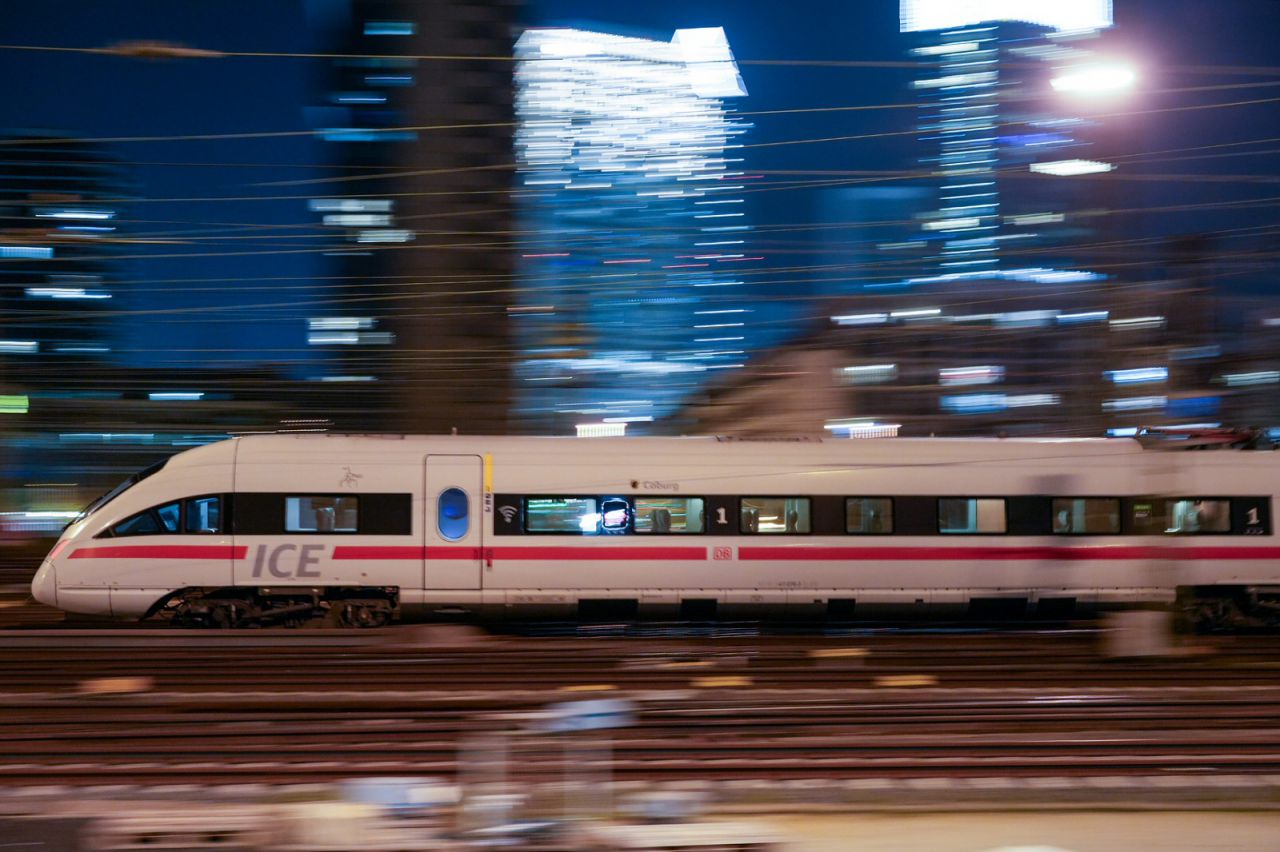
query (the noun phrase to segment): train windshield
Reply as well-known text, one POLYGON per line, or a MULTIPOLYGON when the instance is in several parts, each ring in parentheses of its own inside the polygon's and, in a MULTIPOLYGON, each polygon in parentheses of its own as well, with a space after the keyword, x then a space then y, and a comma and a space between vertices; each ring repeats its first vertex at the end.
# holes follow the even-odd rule
POLYGON ((89 503, 76 517, 72 523, 81 520, 103 507, 137 483, 156 473, 164 467, 167 459, 156 463, 134 474, 109 491, 89 503))

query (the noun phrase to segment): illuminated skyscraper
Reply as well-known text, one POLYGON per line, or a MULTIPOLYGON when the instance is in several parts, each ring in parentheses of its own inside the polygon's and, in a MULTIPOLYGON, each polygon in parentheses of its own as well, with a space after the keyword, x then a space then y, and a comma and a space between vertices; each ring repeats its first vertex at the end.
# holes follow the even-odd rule
MULTIPOLYGON (((1227 411, 1222 388, 1209 384, 1221 349, 1211 337, 1212 304, 1191 263, 1167 271, 1101 253, 1123 245, 1122 228, 1114 225, 1101 248, 1093 232, 1099 218, 1133 205, 1115 197, 1108 156, 1124 107, 1119 95, 1134 76, 1106 55, 1107 31, 1112 25, 1110 0, 901 0, 901 30, 913 37, 924 171, 937 183, 939 201, 910 233, 877 232, 880 267, 850 251, 849 260, 870 272, 833 303, 829 329, 754 358, 750 369, 724 378, 682 416, 689 432, 870 436, 947 434, 1070 435, 1132 434, 1139 426, 1214 421, 1227 411)), ((904 220, 905 194, 860 189, 829 192, 871 227, 904 220)), ((1229 389, 1279 381, 1266 361, 1244 359, 1215 381, 1229 389)))
POLYGON ((107 327, 101 318, 104 308, 113 304, 111 242, 125 189, 121 169, 99 148, 54 133, 0 137, 0 345, 0 381, 24 391, 64 383, 68 375, 90 363, 99 362, 110 352, 107 327))
POLYGON ((937 273, 947 279, 1000 277, 1013 270, 1026 281, 1043 272, 1051 275, 1070 269, 1081 261, 1064 249, 1082 233, 1078 175, 1109 171, 1113 166, 1095 159, 1096 125, 1081 112, 1085 104, 1067 90, 1112 72, 1091 46, 1099 33, 1112 25, 1111 0, 901 0, 901 29, 921 37, 913 52, 922 66, 914 85, 921 99, 920 134, 927 150, 923 165, 940 178, 939 206, 923 218, 923 229, 933 245, 937 273))
POLYGON ((733 116, 725 100, 747 95, 722 28, 677 30, 669 42, 569 29, 530 29, 517 41, 516 150, 522 199, 523 288, 513 314, 515 340, 521 353, 517 412, 524 430, 563 433, 582 423, 608 423, 607 430, 660 418, 716 371, 741 366, 750 347, 752 311, 741 272, 755 261, 748 247, 749 230, 734 142, 748 126, 733 116))

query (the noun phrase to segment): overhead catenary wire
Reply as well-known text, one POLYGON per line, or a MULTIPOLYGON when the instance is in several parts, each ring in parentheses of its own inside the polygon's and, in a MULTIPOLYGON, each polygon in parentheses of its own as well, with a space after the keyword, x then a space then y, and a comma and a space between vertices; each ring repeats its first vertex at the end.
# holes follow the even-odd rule
MULTIPOLYGON (((520 61, 558 61, 560 57, 525 58, 507 54, 471 54, 355 53, 287 51, 230 51, 207 49, 199 52, 209 59, 234 58, 268 58, 346 60, 411 60, 429 62, 485 62, 514 63, 520 61)), ((768 58, 734 58, 738 65, 802 67, 853 68, 918 68, 920 63, 914 60, 867 60, 768 58)), ((1203 65, 1173 65, 1170 70, 1200 74, 1237 74, 1280 77, 1280 66, 1203 65)), ((23 44, 0 44, 0 50, 107 55, 121 55, 121 46, 93 46, 89 47, 23 44)))
MULTIPOLYGON (((202 257, 225 257, 323 253, 338 250, 350 250, 358 247, 348 243, 340 243, 336 245, 294 249, 258 250, 227 252, 189 252, 130 254, 109 254, 83 256, 80 260, 165 259, 188 259, 202 257)), ((1266 196, 1257 198, 1156 206, 1106 209, 1099 214, 1108 216, 1126 214, 1175 213, 1193 210, 1206 210, 1277 206, 1280 202, 1280 196, 1266 196)), ((469 249, 520 248, 531 249, 557 244, 541 242, 512 242, 474 241, 430 244, 408 243, 359 245, 358 250, 370 252, 469 249)), ((753 227, 753 231, 761 233, 802 230, 825 230, 858 226, 866 226, 867 222, 838 222, 789 226, 781 225, 762 225, 753 227)), ((537 229, 482 231, 460 232, 465 235, 486 236, 540 233, 537 229)), ((0 267, 31 262, 21 258, 0 258, 0 267)), ((687 229, 650 229, 670 233, 701 233, 695 226, 687 229)))
MULTIPOLYGON (((204 141, 317 137, 330 131, 324 128, 306 129, 158 135, 106 136, 98 137, 68 136, 0 138, 0 146, 79 145, 87 144, 204 141)), ((1268 104, 1278 102, 1280 98, 1262 98, 1110 112, 1089 112, 1090 119, 1115 118, 1268 104)), ((797 114, 811 112, 850 112, 896 110, 917 110, 922 105, 918 102, 846 105, 761 111, 727 111, 731 115, 751 116, 797 114)), ((519 120, 479 122, 453 122, 438 124, 396 125, 378 128, 379 132, 419 132, 506 128, 518 127, 519 120)), ((919 132, 914 130, 794 140, 781 140, 769 143, 751 143, 742 147, 880 138, 919 132)), ((1154 90, 1151 94, 1217 90, 1223 88, 1255 87, 1254 83, 1240 86, 1212 87, 1192 87, 1185 89, 1154 90)), ((485 170, 493 166, 461 167, 470 170, 485 170)), ((1278 80, 1256 85, 1268 86, 1280 84, 1278 80)))
MULTIPOLYGON (((330 307, 353 305, 369 306, 448 298, 481 296, 515 292, 534 294, 550 290, 561 291, 566 289, 561 283, 547 287, 524 285, 518 288, 501 287, 484 290, 445 291, 420 291, 382 295, 345 295, 339 298, 294 299, 284 302, 239 303, 188 307, 106 311, 114 317, 169 316, 186 316, 222 313, 237 313, 232 321, 242 321, 244 311, 330 307)), ((14 324, 19 326, 25 320, 37 324, 58 318, 71 319, 83 316, 79 311, 41 311, 23 310, 14 324)), ((1069 291, 1073 296, 1092 291, 1116 293, 1125 289, 1148 287, 1150 282, 1136 282, 1129 284, 1097 284, 1087 288, 1075 287, 1069 291)), ((831 296, 794 296, 757 294, 754 298, 761 301, 815 300, 830 301, 831 296)), ((1148 261, 1128 261, 1097 264, 1096 269, 1122 269, 1145 265, 1148 261)), ((1241 257, 1251 258, 1257 256, 1267 259, 1274 258, 1275 253, 1240 253, 1241 257)), ((485 309, 500 314, 506 309, 501 305, 492 305, 485 309)), ((651 289, 662 289, 670 285, 668 281, 658 281, 651 289)), ((859 276, 857 280, 864 282, 873 281, 875 277, 859 276)), ((601 282, 588 282, 581 285, 585 290, 601 282)), ((797 279, 794 283, 814 283, 804 279, 797 279)), ((646 287, 641 280, 632 286, 646 287)), ((304 318, 308 314, 297 314, 294 318, 304 318)))
MULTIPOLYGON (((377 173, 377 177, 388 178, 395 175, 442 174, 483 170, 492 171, 514 171, 525 168, 514 162, 482 167, 438 168, 407 173, 398 165, 385 165, 290 162, 263 163, 248 161, 162 161, 127 159, 109 160, 83 160, 78 162, 87 165, 104 165, 134 167, 214 168, 239 169, 291 169, 358 171, 377 173)), ((1275 143, 1280 141, 1280 137, 1264 137, 1260 138, 1176 148, 1108 155, 1107 160, 1116 161, 1151 157, 1166 154, 1275 143)), ((900 174, 907 170, 838 170, 809 168, 805 169, 768 169, 752 168, 750 172, 758 174, 833 174, 864 175, 883 174, 889 177, 900 174)), ((1239 157, 1275 153, 1270 149, 1240 152, 1239 157)), ((822 111, 846 109, 842 107, 817 108, 822 111)), ((253 185, 273 185, 267 182, 253 185)))

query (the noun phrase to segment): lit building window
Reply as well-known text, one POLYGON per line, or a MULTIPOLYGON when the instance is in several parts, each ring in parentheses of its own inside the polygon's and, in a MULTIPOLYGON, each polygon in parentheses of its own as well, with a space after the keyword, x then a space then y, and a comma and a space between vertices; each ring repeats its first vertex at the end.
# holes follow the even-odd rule
POLYGON ((898 377, 897 364, 885 364, 857 365, 841 368, 840 374, 844 381, 850 384, 861 385, 880 384, 893 381, 898 377))
POLYGON ((999 365, 987 365, 952 368, 944 368, 939 371, 939 382, 943 385, 972 385, 997 383, 1003 381, 1005 373, 1004 367, 999 365))
POLYGON ((410 21, 369 21, 364 24, 363 32, 367 36, 410 36, 416 32, 416 25, 410 21))
POLYGON ((1167 405, 1167 396, 1146 396, 1108 400, 1102 403, 1103 411, 1118 412, 1161 410, 1167 405))
POLYGON ((1168 369, 1164 367, 1146 367, 1120 370, 1108 371, 1104 374, 1115 384, 1133 384, 1162 383, 1168 380, 1168 369))

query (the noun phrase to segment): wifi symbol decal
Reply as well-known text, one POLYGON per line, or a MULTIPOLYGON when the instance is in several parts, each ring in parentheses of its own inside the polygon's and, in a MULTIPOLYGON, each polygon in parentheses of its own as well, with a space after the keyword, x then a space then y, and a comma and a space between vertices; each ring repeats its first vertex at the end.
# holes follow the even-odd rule
POLYGON ((509 524, 512 523, 518 511, 516 507, 509 505, 504 505, 497 508, 505 523, 509 524))

